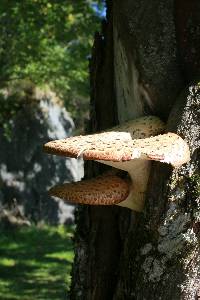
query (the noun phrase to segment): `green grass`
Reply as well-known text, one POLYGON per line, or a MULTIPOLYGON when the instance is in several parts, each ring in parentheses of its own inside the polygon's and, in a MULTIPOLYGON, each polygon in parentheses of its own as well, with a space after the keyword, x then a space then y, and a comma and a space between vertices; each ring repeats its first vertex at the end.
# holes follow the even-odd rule
POLYGON ((40 228, 32 226, 27 228, 22 228, 17 230, 11 231, 0 230, 0 300, 42 300, 46 299, 51 300, 66 300, 71 278, 70 275, 71 267, 73 259, 73 247, 72 243, 73 229, 72 227, 51 227, 47 226, 40 228))

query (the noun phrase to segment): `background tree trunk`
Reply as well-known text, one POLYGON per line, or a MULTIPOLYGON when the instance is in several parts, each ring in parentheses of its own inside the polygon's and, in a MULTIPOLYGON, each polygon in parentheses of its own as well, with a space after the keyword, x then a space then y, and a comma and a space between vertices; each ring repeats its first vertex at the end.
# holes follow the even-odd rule
MULTIPOLYGON (((90 299, 94 300, 127 299, 198 299, 200 283, 199 241, 200 223, 200 88, 198 82, 199 69, 200 13, 200 3, 196 0, 189 1, 183 0, 155 1, 141 0, 107 1, 108 10, 107 19, 103 24, 102 33, 95 36, 91 65, 91 117, 90 132, 102 130, 115 124, 147 114, 157 115, 168 123, 168 131, 176 132, 187 140, 191 151, 191 161, 182 167, 174 170, 167 165, 157 162, 153 163, 146 199, 145 211, 139 214, 124 208, 114 207, 82 207, 78 209, 76 218, 77 224, 77 231, 75 239, 75 257, 71 293, 71 299, 90 299)), ((87 167, 87 177, 94 176, 105 168, 89 163, 87 167)))

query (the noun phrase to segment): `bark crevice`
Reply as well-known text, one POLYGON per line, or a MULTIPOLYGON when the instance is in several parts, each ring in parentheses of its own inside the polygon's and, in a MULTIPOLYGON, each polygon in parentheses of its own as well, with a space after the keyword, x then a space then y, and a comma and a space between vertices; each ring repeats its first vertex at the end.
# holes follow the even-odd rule
MULTIPOLYGON (((198 69, 196 62, 199 58, 198 44, 200 39, 199 18, 197 12, 190 13, 197 5, 197 1, 191 5, 189 10, 191 23, 187 24, 182 21, 187 13, 185 9, 186 1, 172 0, 166 2, 158 1, 139 0, 133 1, 129 0, 121 1, 107 1, 109 7, 107 20, 104 24, 102 33, 96 35, 91 62, 91 102, 92 110, 89 131, 93 132, 105 129, 125 120, 151 113, 168 122, 168 130, 177 133, 188 141, 191 152, 191 161, 187 164, 178 169, 173 169, 168 165, 160 163, 153 163, 149 182, 145 210, 141 215, 127 209, 115 207, 79 208, 77 220, 77 232, 75 240, 75 247, 76 251, 71 294, 71 299, 112 300, 134 299, 189 300, 197 299, 200 283, 199 241, 200 223, 200 87, 198 80, 198 69), (186 82, 195 77, 196 81, 185 87, 186 82), (184 32, 183 23, 188 26, 184 32)), ((86 176, 90 177, 102 172, 104 168, 88 162, 86 176)))

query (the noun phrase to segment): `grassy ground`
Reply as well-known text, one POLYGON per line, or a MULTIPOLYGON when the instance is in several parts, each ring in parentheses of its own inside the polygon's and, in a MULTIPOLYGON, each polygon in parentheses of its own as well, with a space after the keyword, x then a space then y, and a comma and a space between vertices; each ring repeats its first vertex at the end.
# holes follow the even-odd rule
POLYGON ((70 278, 71 264, 73 260, 73 251, 71 238, 73 234, 73 227, 48 227, 46 226, 41 228, 33 227, 25 228, 12 231, 4 231, 0 230, 0 300, 42 300, 46 299, 51 300, 62 300, 67 299, 66 292, 70 284, 70 278))

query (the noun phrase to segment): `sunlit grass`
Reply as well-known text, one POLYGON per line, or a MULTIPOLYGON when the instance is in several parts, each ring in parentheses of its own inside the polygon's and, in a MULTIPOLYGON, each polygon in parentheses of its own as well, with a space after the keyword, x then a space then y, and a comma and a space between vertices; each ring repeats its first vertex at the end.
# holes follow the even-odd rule
POLYGON ((61 226, 59 227, 51 227, 47 226, 40 228, 32 226, 32 227, 20 229, 13 231, 4 231, 0 230, 0 300, 41 300, 46 299, 51 300, 61 300, 67 299, 67 290, 69 289, 71 277, 70 278, 71 266, 73 259, 73 249, 72 244, 73 228, 61 226))

